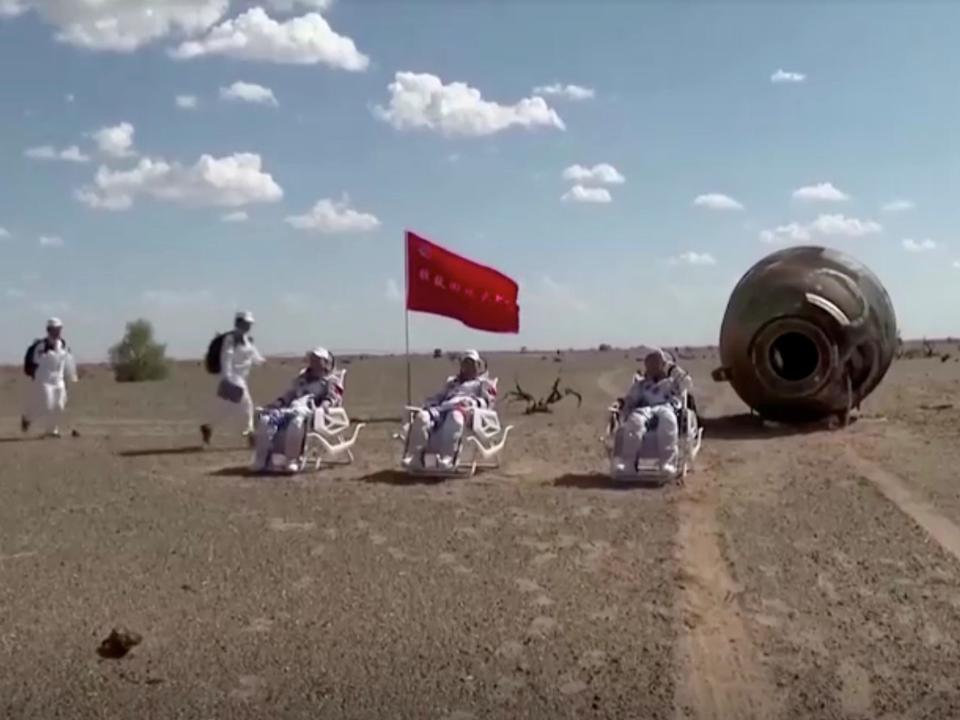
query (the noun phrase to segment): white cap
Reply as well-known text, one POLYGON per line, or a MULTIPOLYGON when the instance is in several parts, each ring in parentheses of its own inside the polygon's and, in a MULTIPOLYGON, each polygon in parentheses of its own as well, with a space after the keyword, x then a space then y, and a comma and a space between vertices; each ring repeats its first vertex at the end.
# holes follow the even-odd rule
POLYGON ((327 349, 319 346, 311 350, 308 354, 308 356, 313 356, 317 357, 321 359, 332 360, 332 356, 327 349))
POLYGON ((478 351, 474 349, 467 349, 461 356, 461 361, 465 359, 472 359, 477 363, 481 363, 481 357, 478 351))
POLYGON ((63 326, 62 322, 59 318, 53 317, 47 321, 46 327, 49 329, 62 328, 63 326))
POLYGON ((235 318, 236 322, 242 321, 250 324, 254 324, 254 317, 252 313, 248 311, 241 311, 236 313, 235 318))

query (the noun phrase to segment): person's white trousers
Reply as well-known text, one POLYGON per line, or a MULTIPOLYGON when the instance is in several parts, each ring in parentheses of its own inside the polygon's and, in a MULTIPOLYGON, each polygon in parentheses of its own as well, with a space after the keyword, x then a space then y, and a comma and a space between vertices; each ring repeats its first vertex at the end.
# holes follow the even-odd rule
MULTIPOLYGON (((290 419, 287 425, 280 433, 282 437, 282 452, 288 464, 299 459, 303 448, 308 418, 306 415, 299 414, 290 419)), ((271 423, 266 416, 262 416, 255 431, 255 449, 254 466, 258 468, 266 467, 276 439, 276 434, 271 423)))
POLYGON ((242 421, 244 433, 252 433, 254 429, 254 404, 246 382, 233 382, 243 388, 243 395, 239 402, 234 403, 215 395, 213 399, 213 404, 210 414, 210 424, 215 427, 230 423, 242 421))
POLYGON ((675 409, 668 405, 659 405, 651 407, 641 407, 634 410, 624 423, 621 451, 622 458, 633 463, 641 450, 645 435, 652 420, 657 418, 656 435, 658 450, 658 458, 662 464, 674 465, 677 459, 678 447, 678 424, 675 409))
POLYGON ((439 425, 434 429, 431 414, 427 411, 423 410, 416 414, 410 428, 410 439, 407 452, 415 459, 419 461, 420 455, 429 446, 429 450, 435 453, 442 458, 448 458, 454 455, 459 442, 463 434, 466 420, 464 414, 458 410, 451 410, 441 417, 439 425))
POLYGON ((64 414, 67 401, 67 391, 65 383, 49 384, 34 380, 30 389, 30 395, 28 399, 26 417, 32 423, 43 422, 45 431, 49 433, 59 430, 59 424, 64 414))

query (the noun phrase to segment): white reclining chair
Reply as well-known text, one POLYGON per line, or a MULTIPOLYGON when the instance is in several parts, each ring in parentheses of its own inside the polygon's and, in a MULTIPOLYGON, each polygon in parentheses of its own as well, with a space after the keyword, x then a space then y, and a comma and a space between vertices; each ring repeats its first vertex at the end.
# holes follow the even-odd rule
POLYGON ((600 438, 607 450, 610 466, 609 475, 613 480, 629 482, 634 481, 652 481, 662 485, 670 481, 683 479, 693 467, 701 447, 703 430, 691 402, 688 391, 684 391, 681 396, 682 404, 677 411, 678 429, 678 448, 676 474, 667 476, 659 467, 659 452, 656 430, 652 429, 645 434, 635 466, 626 458, 627 471, 616 471, 615 466, 622 443, 623 426, 620 420, 620 401, 609 408, 609 419, 605 435, 600 438))
MULTIPOLYGON (((502 428, 497 410, 474 408, 472 423, 466 426, 454 454, 454 461, 452 469, 442 468, 437 463, 436 453, 432 451, 429 441, 424 452, 424 461, 422 466, 405 467, 401 464, 403 471, 411 475, 441 477, 465 476, 472 477, 478 469, 495 469, 500 467, 500 455, 505 447, 512 425, 502 428)), ((402 458, 408 456, 409 432, 415 417, 423 408, 408 406, 404 409, 408 416, 399 433, 393 436, 403 442, 402 458)), ((492 379, 492 384, 496 387, 497 379, 492 379)))
MULTIPOLYGON (((352 423, 344 407, 326 408, 318 408, 307 423, 302 451, 298 460, 298 472, 302 472, 311 465, 317 470, 324 466, 349 465, 355 460, 351 448, 356 444, 360 430, 366 426, 362 422, 353 427, 352 436, 346 437, 352 423)), ((282 452, 272 452, 270 458, 268 470, 287 467, 287 460, 282 452)), ((343 368, 335 372, 342 387, 347 370, 343 368)))

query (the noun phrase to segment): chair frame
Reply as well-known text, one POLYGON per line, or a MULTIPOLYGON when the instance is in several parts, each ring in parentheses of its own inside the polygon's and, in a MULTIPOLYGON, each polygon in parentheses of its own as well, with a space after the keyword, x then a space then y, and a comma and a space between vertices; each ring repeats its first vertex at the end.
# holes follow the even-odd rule
MULTIPOLYGON (((299 474, 312 465, 315 472, 322 468, 352 464, 355 460, 352 450, 365 423, 359 423, 353 427, 352 437, 345 437, 352 425, 349 416, 344 407, 324 408, 315 409, 305 429, 303 445, 298 460, 298 468, 295 474, 299 474)), ((287 460, 283 453, 274 452, 269 455, 267 473, 291 474, 277 469, 275 458, 282 457, 287 460)), ((347 369, 343 368, 337 372, 339 384, 343 385, 347 369)))
POLYGON ((345 436, 352 424, 345 409, 341 407, 326 409, 318 409, 314 414, 309 431, 305 434, 304 447, 302 458, 304 467, 313 462, 314 470, 318 470, 325 466, 350 465, 355 459, 352 450, 360 431, 365 427, 365 423, 359 423, 353 427, 353 435, 349 439, 345 436))
POLYGON ((605 434, 600 438, 606 449, 610 466, 609 475, 612 480, 628 482, 633 481, 656 481, 660 486, 672 480, 682 481, 690 471, 694 469, 696 459, 701 448, 703 431, 696 412, 692 409, 689 392, 685 389, 681 394, 681 406, 677 409, 678 423, 678 440, 677 467, 675 473, 665 473, 657 466, 659 461, 639 456, 635 469, 624 472, 617 472, 612 465, 616 459, 614 453, 617 437, 622 425, 620 414, 623 398, 608 409, 609 418, 605 434))
MULTIPOLYGON (((497 469, 501 467, 500 455, 505 447, 512 425, 502 428, 498 413, 493 409, 473 408, 472 413, 472 421, 464 430, 456 447, 452 468, 442 468, 437 465, 430 466, 426 462, 427 456, 433 456, 436 463, 436 454, 424 450, 423 465, 416 467, 406 467, 401 464, 402 471, 410 475, 428 477, 473 477, 478 470, 497 469), (471 448, 472 452, 466 452, 467 447, 471 448)), ((407 420, 393 437, 403 442, 402 458, 407 456, 410 439, 410 431, 416 415, 424 408, 406 405, 407 420)))

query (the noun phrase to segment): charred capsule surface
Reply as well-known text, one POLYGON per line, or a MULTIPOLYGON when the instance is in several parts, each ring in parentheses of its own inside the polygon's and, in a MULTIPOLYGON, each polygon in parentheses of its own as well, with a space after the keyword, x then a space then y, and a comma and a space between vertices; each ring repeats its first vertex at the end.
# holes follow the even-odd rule
POLYGON ((761 416, 779 422, 807 422, 842 414, 858 404, 875 389, 890 367, 897 348, 897 321, 889 295, 875 275, 857 260, 836 250, 820 247, 804 246, 783 249, 760 260, 742 277, 730 297, 721 326, 720 341, 721 368, 714 372, 714 380, 728 380, 741 399, 761 416))

